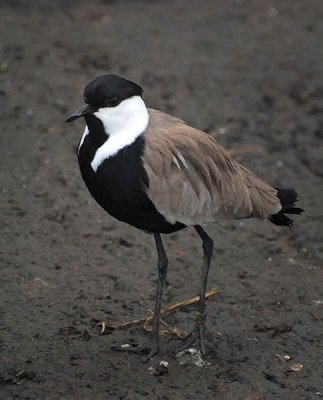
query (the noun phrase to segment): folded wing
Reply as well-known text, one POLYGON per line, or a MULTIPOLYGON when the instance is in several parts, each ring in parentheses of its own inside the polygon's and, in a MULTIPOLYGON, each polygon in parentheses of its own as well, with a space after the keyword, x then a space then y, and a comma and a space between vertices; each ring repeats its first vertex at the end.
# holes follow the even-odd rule
POLYGON ((147 187, 147 194, 158 210, 170 223, 180 222, 186 225, 206 223, 221 219, 257 217, 263 219, 280 211, 281 204, 277 196, 277 190, 259 179, 251 172, 233 160, 227 152, 209 135, 201 131, 188 126, 181 120, 155 110, 149 109, 150 121, 147 129, 144 134, 145 148, 142 158, 149 180, 149 187, 147 187))

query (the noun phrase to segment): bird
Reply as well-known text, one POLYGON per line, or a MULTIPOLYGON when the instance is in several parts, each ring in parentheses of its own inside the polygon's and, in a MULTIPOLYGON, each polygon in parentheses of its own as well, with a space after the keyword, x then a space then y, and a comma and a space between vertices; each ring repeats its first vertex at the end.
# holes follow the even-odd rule
POLYGON ((116 219, 154 236, 158 259, 157 263, 158 273, 157 288, 152 329, 152 344, 149 348, 148 360, 157 355, 160 349, 159 327, 161 306, 168 266, 168 260, 161 235, 175 232, 192 226, 202 241, 203 255, 202 273, 197 312, 194 328, 187 338, 184 348, 188 348, 198 342, 200 353, 206 355, 205 339, 206 311, 205 297, 209 270, 213 252, 213 241, 202 226, 224 220, 237 220, 251 218, 266 219, 279 226, 291 226, 294 222, 287 216, 301 214, 304 210, 295 206, 298 196, 294 189, 278 188, 266 183, 249 170, 234 160, 226 150, 209 134, 190 126, 180 119, 158 110, 147 108, 143 98, 143 88, 136 83, 118 75, 106 74, 95 78, 84 87, 84 107, 66 117, 66 122, 71 122, 82 117, 85 121, 85 129, 78 146, 77 154, 81 175, 91 195, 106 212, 116 219))

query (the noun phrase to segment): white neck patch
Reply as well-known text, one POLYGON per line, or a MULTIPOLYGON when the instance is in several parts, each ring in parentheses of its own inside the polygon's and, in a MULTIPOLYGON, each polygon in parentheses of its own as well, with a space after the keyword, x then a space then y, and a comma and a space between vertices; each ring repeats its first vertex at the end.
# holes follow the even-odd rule
POLYGON ((117 107, 111 107, 101 108, 93 114, 100 119, 108 136, 106 142, 100 147, 98 149, 91 163, 92 169, 96 172, 101 163, 106 159, 117 154, 119 150, 133 143, 139 135, 143 133, 147 127, 149 119, 149 114, 144 102, 140 96, 134 96, 123 101, 117 107))
POLYGON ((78 152, 79 154, 82 145, 84 141, 86 136, 89 134, 89 130, 87 126, 86 126, 82 137, 79 143, 78 152))

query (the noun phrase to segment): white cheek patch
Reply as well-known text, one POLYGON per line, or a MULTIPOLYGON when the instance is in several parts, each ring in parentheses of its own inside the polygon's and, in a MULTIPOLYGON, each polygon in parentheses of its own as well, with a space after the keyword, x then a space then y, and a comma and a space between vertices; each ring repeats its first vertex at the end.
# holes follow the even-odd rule
POLYGON ((96 172, 98 168, 104 161, 104 160, 117 154, 122 149, 131 144, 146 130, 149 119, 149 115, 145 104, 140 96, 135 96, 121 102, 119 106, 112 108, 102 108, 93 114, 102 121, 105 131, 108 135, 105 143, 97 149, 96 153, 91 163, 92 169, 96 172))

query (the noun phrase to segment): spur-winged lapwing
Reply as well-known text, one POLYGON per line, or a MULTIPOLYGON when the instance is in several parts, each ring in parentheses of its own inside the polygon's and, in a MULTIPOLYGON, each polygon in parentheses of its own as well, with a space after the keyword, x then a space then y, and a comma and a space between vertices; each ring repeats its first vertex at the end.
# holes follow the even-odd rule
POLYGON ((213 242, 200 225, 224 219, 238 219, 254 217, 261 219, 269 219, 273 224, 289 226, 294 222, 285 214, 300 214, 303 210, 294 206, 298 196, 294 190, 271 187, 231 158, 227 151, 220 146, 213 137, 197 129, 191 127, 181 120, 159 111, 147 108, 142 98, 142 88, 135 83, 115 75, 105 75, 96 78, 85 87, 84 94, 85 106, 67 118, 66 123, 81 117, 85 119, 86 127, 78 147, 78 157, 81 174, 89 191, 102 208, 115 218, 154 235, 158 256, 158 271, 159 275, 152 333, 153 343, 148 359, 159 351, 159 327, 162 296, 166 277, 168 261, 160 234, 168 234, 192 225, 203 242, 204 258, 196 324, 185 346, 190 346, 199 338, 200 352, 205 355, 204 330, 206 317, 205 308, 205 297, 208 273, 213 250, 213 242))

